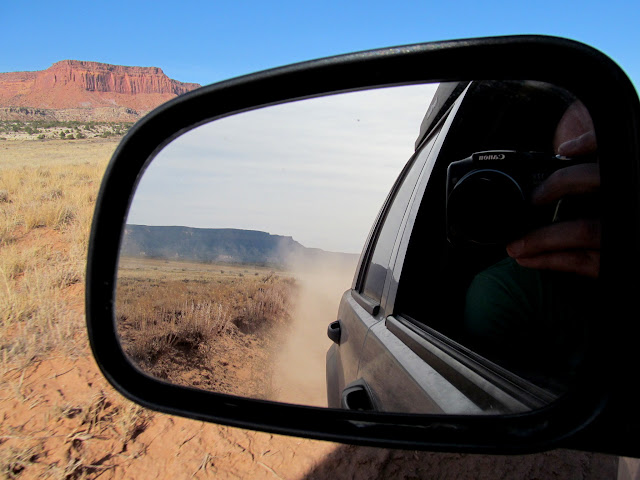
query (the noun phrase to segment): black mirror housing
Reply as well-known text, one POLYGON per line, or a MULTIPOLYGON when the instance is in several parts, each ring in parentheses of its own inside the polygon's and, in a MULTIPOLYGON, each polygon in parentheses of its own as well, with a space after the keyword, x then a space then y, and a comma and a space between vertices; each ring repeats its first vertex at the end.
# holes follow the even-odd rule
POLYGON ((361 52, 286 66, 203 87, 164 104, 137 123, 119 145, 109 165, 99 193, 90 239, 86 286, 87 325, 93 353, 102 372, 119 392, 141 405, 162 412, 239 427, 347 443, 398 448, 483 453, 525 453, 557 448, 573 448, 640 457, 636 438, 640 430, 640 415, 636 412, 633 380, 638 362, 633 344, 638 336, 634 298, 640 285, 636 273, 640 268, 640 107, 634 87, 619 66, 597 50, 570 40, 538 36, 517 36, 438 42, 361 52), (551 83, 571 91, 588 107, 594 121, 602 163, 603 206, 602 259, 600 280, 607 310, 599 313, 600 324, 590 326, 598 337, 575 384, 568 393, 546 407, 526 413, 499 416, 413 415, 332 410, 247 399, 168 384, 142 373, 130 363, 120 345, 116 331, 114 305, 118 255, 126 217, 135 188, 147 165, 164 146, 185 132, 210 121, 265 106, 330 94, 398 85, 473 79, 525 79, 551 83))

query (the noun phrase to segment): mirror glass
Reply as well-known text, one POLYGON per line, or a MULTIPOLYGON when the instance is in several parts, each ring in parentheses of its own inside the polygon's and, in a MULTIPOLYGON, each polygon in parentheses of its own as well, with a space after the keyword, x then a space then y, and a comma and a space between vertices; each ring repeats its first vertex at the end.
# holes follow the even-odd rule
MULTIPOLYGON (((125 351, 132 362, 144 372, 163 381, 232 395, 313 406, 402 412, 490 414, 523 411, 548 404, 569 388, 588 342, 588 333, 574 307, 578 298, 594 289, 593 271, 567 272, 558 254, 549 261, 561 266, 550 269, 539 249, 533 253, 526 249, 541 242, 525 235, 586 217, 597 223, 598 173, 593 129, 588 112, 569 92, 537 82, 459 82, 396 87, 341 94, 268 107, 220 119, 189 131, 163 148, 142 175, 129 211, 121 247, 116 298, 116 325, 125 351), (555 171, 576 167, 587 173, 571 175, 574 194, 569 200, 562 182, 546 182, 555 171), (447 302, 451 302, 450 315, 441 316, 447 302), (540 195, 542 184, 556 189, 540 195), (487 121, 487 108, 493 106, 492 121, 487 121), (543 349, 545 359, 531 358, 543 349), (545 117, 543 129, 535 114, 545 117)), ((570 245, 560 250, 599 255, 599 229, 597 246, 570 245)), ((555 237, 546 230, 542 241, 555 237)))

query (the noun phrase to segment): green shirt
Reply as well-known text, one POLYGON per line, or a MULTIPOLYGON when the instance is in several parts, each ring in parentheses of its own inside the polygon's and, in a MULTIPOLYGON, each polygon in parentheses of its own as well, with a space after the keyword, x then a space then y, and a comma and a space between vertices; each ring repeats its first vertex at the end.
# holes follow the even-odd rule
POLYGON ((476 275, 467 291, 464 313, 464 324, 469 341, 478 352, 504 367, 531 379, 546 378, 553 383, 565 383, 567 375, 571 376, 579 363, 585 347, 589 312, 595 301, 595 281, 572 274, 531 269, 520 266, 514 259, 506 258, 476 275))

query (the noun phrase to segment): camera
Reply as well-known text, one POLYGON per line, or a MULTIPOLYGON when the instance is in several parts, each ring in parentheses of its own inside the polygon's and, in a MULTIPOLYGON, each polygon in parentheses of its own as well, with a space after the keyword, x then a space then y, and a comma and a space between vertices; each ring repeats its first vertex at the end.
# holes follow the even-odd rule
POLYGON ((587 206, 587 202, 563 199, 553 205, 532 206, 530 200, 532 191, 557 170, 585 162, 584 158, 576 159, 540 152, 522 152, 510 150, 493 150, 473 153, 470 157, 450 163, 447 172, 446 195, 446 224, 448 241, 453 245, 497 245, 506 244, 533 229, 570 216, 577 218, 587 206))

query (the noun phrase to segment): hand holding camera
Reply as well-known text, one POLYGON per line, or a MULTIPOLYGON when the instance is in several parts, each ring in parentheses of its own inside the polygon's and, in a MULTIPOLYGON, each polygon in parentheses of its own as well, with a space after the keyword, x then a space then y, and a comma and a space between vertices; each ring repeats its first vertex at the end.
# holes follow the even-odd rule
POLYGON ((496 151, 475 153, 466 159, 451 163, 447 175, 447 236, 452 245, 506 245, 507 254, 524 267, 575 273, 597 279, 600 271, 600 243, 601 231, 599 191, 600 187, 599 166, 596 159, 597 145, 594 129, 588 110, 577 100, 567 110, 557 126, 554 141, 556 156, 534 152, 496 151))
MULTIPOLYGON (((597 279, 600 271, 600 237, 601 227, 600 218, 592 217, 554 223, 539 228, 508 244, 506 252, 521 265, 528 268, 545 269, 575 273, 597 279)), ((560 201, 568 195, 593 194, 599 190, 600 184, 599 166, 595 163, 586 163, 557 170, 551 175, 533 192, 532 201, 533 205, 544 205, 560 201)), ((593 130, 580 136, 561 144, 557 150, 562 155, 577 157, 595 153, 596 143, 593 130)))

